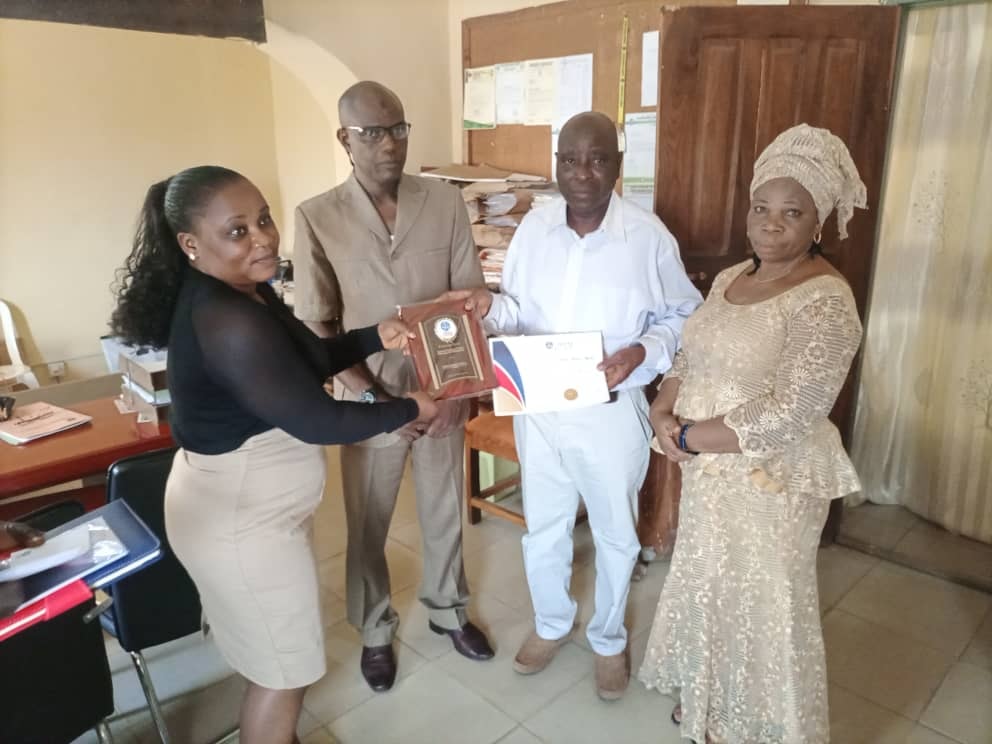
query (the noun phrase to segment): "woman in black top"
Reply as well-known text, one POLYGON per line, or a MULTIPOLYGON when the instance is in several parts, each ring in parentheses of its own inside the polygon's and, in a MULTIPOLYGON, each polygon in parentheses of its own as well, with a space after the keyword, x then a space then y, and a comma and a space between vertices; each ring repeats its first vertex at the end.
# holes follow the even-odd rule
POLYGON ((276 272, 279 234, 259 189, 235 171, 203 165, 182 172, 149 188, 133 249, 119 278, 118 303, 110 325, 129 344, 167 346, 172 432, 179 445, 166 492, 166 525, 170 544, 196 583, 211 630, 222 654, 248 681, 240 722, 242 742, 292 743, 305 689, 326 672, 315 560, 311 545, 311 520, 323 490, 326 465, 322 445, 353 442, 415 422, 428 423, 437 413, 436 405, 423 392, 390 402, 371 404, 336 401, 324 392, 324 380, 384 348, 404 349, 412 335, 401 321, 393 319, 331 339, 320 339, 295 318, 267 284, 276 272))

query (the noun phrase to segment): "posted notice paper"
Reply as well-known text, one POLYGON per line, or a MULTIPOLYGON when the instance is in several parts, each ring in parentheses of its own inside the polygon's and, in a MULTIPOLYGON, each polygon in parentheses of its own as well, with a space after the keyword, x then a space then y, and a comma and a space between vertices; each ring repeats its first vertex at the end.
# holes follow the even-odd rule
POLYGON ((524 61, 497 65, 495 81, 496 91, 496 119, 498 125, 513 124, 523 124, 525 119, 526 91, 526 69, 524 61))
POLYGON ((658 100, 659 44, 659 30, 644 32, 642 39, 641 102, 641 107, 648 108, 657 106, 658 100))
POLYGON ((490 339, 490 347, 498 386, 493 392, 494 413, 499 416, 562 411, 590 406, 610 400, 604 372, 597 370, 597 366, 603 359, 603 343, 600 331, 562 334, 500 337, 490 339))
POLYGON ((622 185, 624 197, 634 201, 649 212, 654 212, 654 195, 656 164, 656 145, 657 115, 653 112, 648 113, 631 113, 626 115, 625 120, 626 150, 623 163, 622 185))
POLYGON ((558 66, 557 57, 548 59, 528 60, 525 64, 525 101, 524 124, 531 125, 549 125, 553 122, 557 98, 558 66))
POLYGON ((495 66, 491 66, 465 70, 464 92, 463 129, 490 129, 496 127, 496 93, 495 66))

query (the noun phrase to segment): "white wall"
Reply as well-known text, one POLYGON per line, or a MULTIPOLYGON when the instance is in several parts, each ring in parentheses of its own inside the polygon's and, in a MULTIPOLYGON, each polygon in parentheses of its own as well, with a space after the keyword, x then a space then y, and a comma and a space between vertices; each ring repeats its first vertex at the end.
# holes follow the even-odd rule
POLYGON ((359 80, 376 80, 394 90, 403 102, 408 120, 413 124, 408 154, 407 172, 416 172, 424 165, 443 165, 450 161, 451 141, 447 11, 448 0, 364 0, 352 3, 309 0, 265 0, 266 17, 288 31, 314 41, 342 63, 359 80))
POLYGON ((294 238, 294 212, 296 205, 345 179, 351 171, 350 165, 334 136, 338 127, 337 100, 341 92, 358 79, 336 58, 310 39, 287 30, 271 21, 266 21, 267 43, 258 47, 270 57, 269 71, 273 103, 274 134, 280 196, 283 208, 276 218, 282 237, 281 254, 289 257, 292 253, 294 238))
POLYGON ((274 153, 273 108, 268 58, 246 42, 178 36, 39 22, 2 20, 0 32, 0 297, 14 304, 30 363, 66 360, 69 379, 104 372, 98 337, 105 333, 113 301, 109 286, 130 248, 138 210, 148 185, 188 166, 211 162, 237 169, 256 182, 278 213, 282 208, 274 153))

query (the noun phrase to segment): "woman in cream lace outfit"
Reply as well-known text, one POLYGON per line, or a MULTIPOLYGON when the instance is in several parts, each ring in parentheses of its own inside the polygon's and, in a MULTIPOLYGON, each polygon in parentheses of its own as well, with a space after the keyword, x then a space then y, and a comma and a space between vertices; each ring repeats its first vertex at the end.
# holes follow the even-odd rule
POLYGON ((692 740, 732 744, 824 744, 828 742, 827 683, 816 579, 816 552, 831 500, 860 489, 857 476, 828 417, 860 342, 862 329, 849 285, 820 254, 819 233, 834 208, 841 238, 855 206, 865 207, 865 189, 845 145, 827 130, 800 125, 781 134, 756 161, 747 228, 755 259, 726 269, 715 280, 705 304, 686 322, 681 349, 650 410, 658 448, 682 466, 683 482, 679 529, 670 571, 663 590, 639 678, 647 687, 681 695, 672 718, 692 740))

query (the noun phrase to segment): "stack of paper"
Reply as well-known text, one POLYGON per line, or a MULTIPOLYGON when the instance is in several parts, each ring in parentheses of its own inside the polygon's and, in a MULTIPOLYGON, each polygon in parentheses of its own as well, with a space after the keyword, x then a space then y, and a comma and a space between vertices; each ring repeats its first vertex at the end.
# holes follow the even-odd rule
POLYGON ((483 224, 477 224, 472 226, 473 236, 477 246, 480 250, 490 248, 495 248, 505 250, 509 246, 516 228, 514 227, 500 227, 483 224))
POLYGON ((487 165, 452 164, 447 166, 422 172, 420 176, 467 184, 478 190, 490 189, 494 191, 504 191, 518 184, 525 184, 530 185, 547 183, 546 179, 537 175, 517 173, 497 168, 487 165))
POLYGON ((0 424, 0 439, 10 444, 20 445, 70 429, 90 422, 92 417, 42 402, 38 402, 15 407, 12 418, 0 424))
POLYGON ((452 164, 444 167, 422 172, 423 177, 435 178, 457 182, 476 183, 480 182, 503 183, 512 175, 510 171, 503 170, 485 165, 452 164))
POLYGON ((535 194, 534 190, 519 188, 503 193, 491 194, 482 199, 483 206, 481 213, 487 217, 500 216, 510 214, 523 214, 530 210, 535 194))
POLYGON ((480 251, 480 259, 486 284, 492 286, 498 286, 500 283, 506 255, 506 248, 488 248, 480 251))
POLYGON ((560 195, 557 190, 544 190, 542 191, 535 192, 532 204, 532 208, 536 208, 544 206, 552 201, 560 195))
POLYGON ((512 172, 485 165, 454 164, 423 173, 424 176, 455 182, 460 188, 472 228, 474 241, 479 250, 486 284, 493 288, 499 287, 506 250, 516 229, 530 209, 545 204, 558 195, 557 189, 540 176, 512 172))
POLYGON ((510 227, 515 228, 519 225, 523 215, 511 214, 503 215, 482 218, 482 222, 486 225, 501 227, 510 227))

